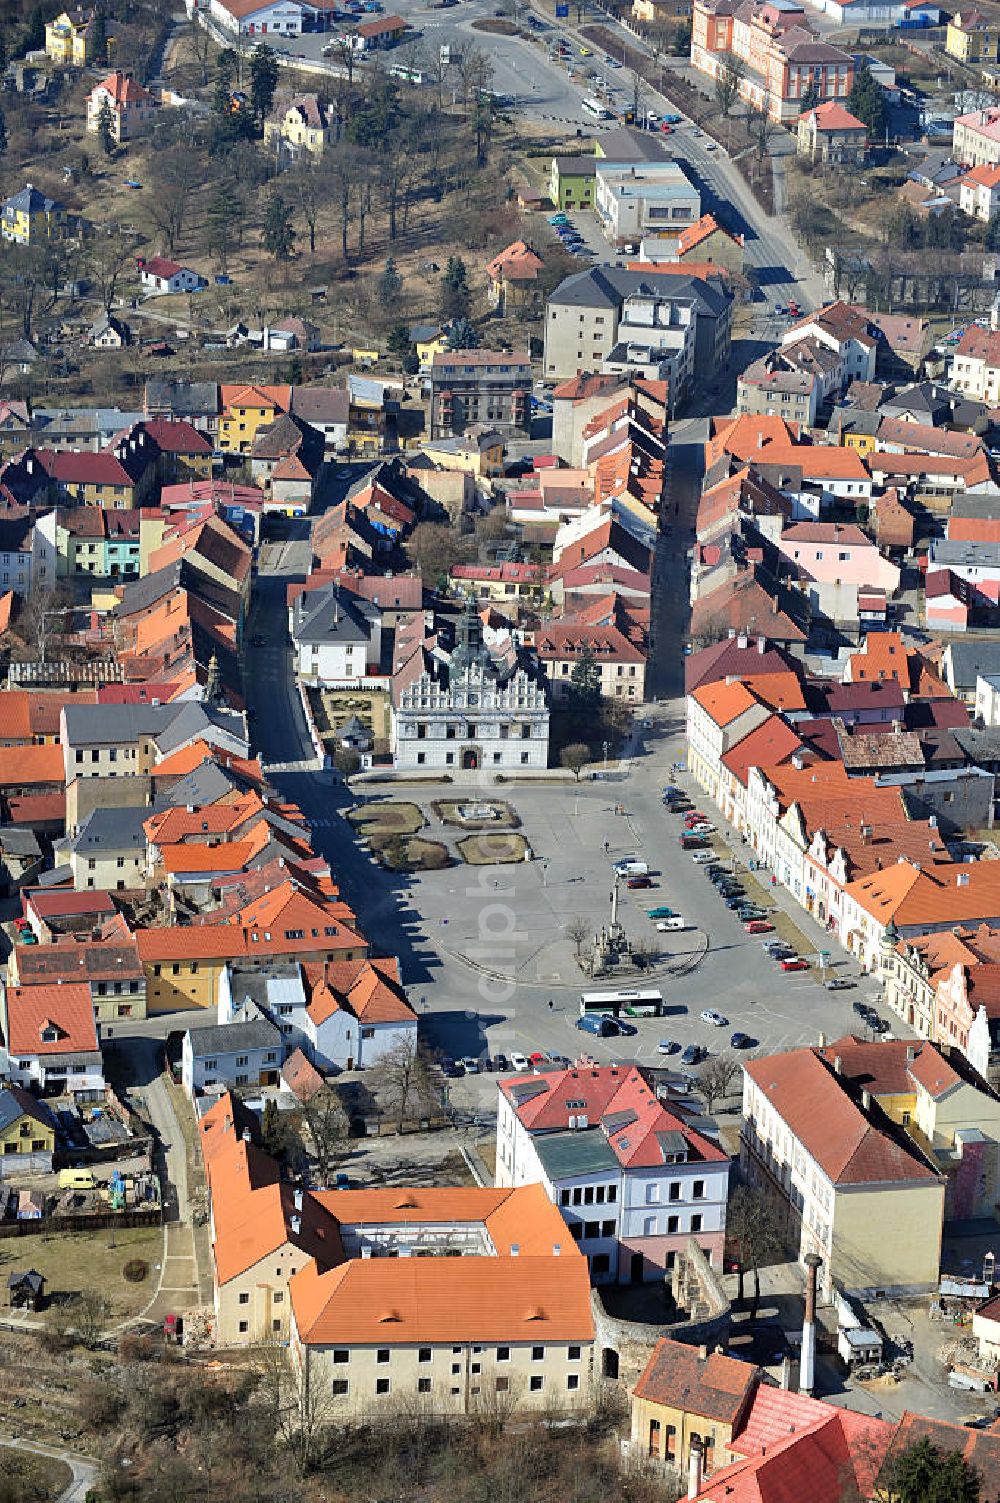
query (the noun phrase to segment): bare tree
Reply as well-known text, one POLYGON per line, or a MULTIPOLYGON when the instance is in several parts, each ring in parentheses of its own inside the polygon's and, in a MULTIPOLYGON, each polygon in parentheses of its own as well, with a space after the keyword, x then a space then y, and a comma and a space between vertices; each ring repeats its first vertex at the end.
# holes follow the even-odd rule
POLYGON ((715 95, 719 110, 724 120, 728 119, 740 94, 740 86, 746 75, 746 66, 743 59, 728 51, 720 61, 718 72, 715 79, 715 95))
POLYGON ((568 939, 574 944, 576 959, 580 959, 584 945, 591 936, 591 926, 588 920, 582 916, 575 916, 565 925, 565 932, 568 939))
POLYGON ((436 1095, 429 1068, 429 1060, 423 1049, 411 1040, 403 1040, 381 1057, 377 1066, 381 1088, 380 1095, 393 1115, 400 1133, 410 1117, 429 1113, 436 1104, 436 1095))
POLYGON ((648 89, 646 81, 637 69, 632 69, 630 75, 631 103, 631 110, 634 122, 638 124, 644 121, 648 96, 648 89))
POLYGON ((581 772, 590 759, 590 749, 585 743, 579 742, 569 744, 562 748, 560 755, 560 764, 573 772, 578 782, 581 772))
POLYGON ((96 286, 105 314, 110 314, 116 298, 119 284, 127 268, 131 265, 134 254, 133 242, 119 232, 98 235, 87 246, 86 267, 96 286))
POLYGON ((206 27, 200 24, 196 16, 192 18, 189 38, 192 53, 199 67, 201 75, 201 86, 207 86, 209 78, 209 59, 211 55, 213 44, 211 35, 206 27))
POLYGON ((474 1421, 486 1436, 496 1440, 507 1427, 517 1410, 523 1396, 523 1379, 516 1372, 505 1376, 483 1378, 479 1393, 474 1397, 472 1411, 474 1421))
POLYGON ((772 1204, 766 1193, 750 1185, 738 1185, 730 1198, 726 1223, 727 1241, 736 1260, 739 1279, 738 1300, 744 1299, 744 1278, 748 1267, 752 1270, 754 1278, 754 1291, 751 1312, 751 1322, 755 1321, 760 1298, 760 1268, 777 1257, 781 1253, 784 1241, 781 1228, 772 1204))
POLYGON ((743 1066, 737 1057, 729 1053, 722 1053, 706 1061, 698 1072, 699 1086, 709 1111, 713 1109, 715 1102, 728 1096, 733 1083, 740 1075, 743 1066))
POLYGON ((307 227, 310 255, 314 255, 316 246, 316 232, 323 208, 329 199, 331 187, 330 179, 320 166, 306 154, 300 167, 290 178, 290 196, 301 211, 307 227))
POLYGON ((188 146, 179 144, 152 156, 151 162, 152 193, 149 200, 149 211, 164 240, 166 250, 172 253, 181 239, 188 214, 192 195, 201 182, 202 167, 199 155, 188 146))
POLYGON ((758 168, 762 167, 771 141, 778 133, 780 128, 770 115, 770 97, 766 92, 758 105, 748 106, 746 121, 748 131, 752 140, 758 168))
POLYGON ((24 602, 17 621, 17 632, 25 645, 17 655, 21 660, 45 662, 50 641, 66 630, 71 608, 71 602, 66 584, 40 580, 32 586, 24 602))
POLYGON ((110 1314, 110 1304, 106 1297, 98 1291, 87 1290, 78 1295, 72 1305, 72 1325, 83 1345, 92 1349, 98 1345, 105 1326, 110 1314))
POLYGON ((317 1162, 318 1174, 324 1181, 328 1179, 331 1169, 342 1155, 349 1135, 349 1123, 347 1115, 336 1093, 327 1085, 322 1085, 306 1100, 301 1110, 301 1121, 307 1133, 312 1152, 317 1162))
POLYGON ((268 1409, 271 1432, 279 1438, 292 1459, 299 1476, 304 1476, 311 1470, 321 1453, 323 1435, 330 1427, 333 1411, 332 1399, 319 1382, 310 1380, 308 1354, 303 1352, 300 1364, 293 1365, 285 1348, 275 1340, 267 1340, 253 1349, 253 1364, 258 1380, 258 1394, 268 1409))

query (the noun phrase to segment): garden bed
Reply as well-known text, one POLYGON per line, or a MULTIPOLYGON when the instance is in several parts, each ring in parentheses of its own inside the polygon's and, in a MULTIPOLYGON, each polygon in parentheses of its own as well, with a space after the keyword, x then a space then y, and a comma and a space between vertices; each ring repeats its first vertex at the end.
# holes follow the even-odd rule
POLYGON ((511 864, 525 860, 529 849, 526 838, 516 832, 491 834, 485 833, 472 834, 457 842, 456 848, 466 864, 477 865, 511 864))

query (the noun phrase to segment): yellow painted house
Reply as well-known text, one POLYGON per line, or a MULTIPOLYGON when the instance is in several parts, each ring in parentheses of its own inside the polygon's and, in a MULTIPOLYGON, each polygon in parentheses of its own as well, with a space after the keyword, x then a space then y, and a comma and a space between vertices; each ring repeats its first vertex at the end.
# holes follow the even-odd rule
POLYGON ((94 11, 78 9, 61 13, 45 25, 45 52, 52 61, 65 66, 83 67, 94 59, 97 35, 94 11))
POLYGON ((218 426, 218 448, 231 453, 249 453, 256 439, 259 429, 273 423, 278 415, 289 410, 291 403, 291 390, 290 386, 222 385, 220 393, 221 413, 218 426))
POLYGON ((266 122, 264 129, 265 143, 274 147, 282 141, 294 155, 304 151, 315 157, 320 157, 333 140, 333 131, 329 106, 316 95, 311 93, 297 96, 286 106, 278 120, 266 122))
POLYGON ((70 222, 63 205, 50 198, 29 183, 24 188, 4 201, 0 207, 0 236, 5 241, 23 245, 36 244, 46 239, 62 238, 68 231, 70 222))
POLYGON ((48 1107, 20 1085, 11 1085, 0 1089, 0 1180, 15 1169, 23 1172, 26 1168, 50 1169, 56 1138, 56 1122, 48 1107))
POLYGON ((756 1366, 721 1353, 661 1337, 631 1395, 631 1440, 636 1453, 673 1466, 682 1476, 687 1474, 692 1440, 696 1435, 702 1443, 706 1470, 716 1470, 738 1459, 730 1447, 734 1434, 741 1429, 762 1375, 756 1366))
POLYGON ((491 429, 478 434, 435 441, 424 441, 420 446, 423 453, 435 464, 444 469, 457 469, 481 478, 502 475, 504 470, 504 441, 502 436, 491 429))
POLYGON ((449 348, 448 332, 446 326, 434 324, 412 326, 409 332, 411 342, 414 344, 420 372, 429 371, 435 354, 446 352, 449 348))
POLYGON ((998 58, 998 42, 1000 38, 1000 26, 975 9, 957 13, 948 21, 945 49, 948 54, 964 63, 995 63, 998 58))

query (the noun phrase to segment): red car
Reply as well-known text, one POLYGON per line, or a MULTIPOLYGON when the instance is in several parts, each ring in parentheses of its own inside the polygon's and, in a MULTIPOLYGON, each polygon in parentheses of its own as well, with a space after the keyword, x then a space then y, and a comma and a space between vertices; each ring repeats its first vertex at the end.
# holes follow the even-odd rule
POLYGON ((764 920, 752 920, 744 923, 744 931, 750 934, 760 934, 773 932, 774 926, 770 923, 764 920))
POLYGON ((628 878, 626 884, 627 888, 632 889, 652 888, 653 884, 652 879, 646 875, 639 875, 628 878))
POLYGON ((550 1063, 548 1056, 544 1052, 536 1051, 528 1056, 530 1063, 536 1067, 540 1067, 550 1063))
POLYGON ((809 969, 809 962, 801 957, 794 957, 784 960, 780 963, 782 971, 791 972, 803 971, 809 969))
POLYGON ((659 129, 663 133, 671 133, 673 128, 673 127, 665 122, 661 122, 659 129))
POLYGON ((684 824, 688 828, 698 823, 706 822, 706 816, 698 811, 691 811, 685 815, 684 824))

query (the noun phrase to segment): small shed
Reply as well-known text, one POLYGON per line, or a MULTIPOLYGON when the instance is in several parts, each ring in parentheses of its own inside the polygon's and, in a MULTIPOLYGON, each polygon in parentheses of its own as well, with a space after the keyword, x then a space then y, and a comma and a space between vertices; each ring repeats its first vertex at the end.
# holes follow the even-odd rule
POLYGON ((26 1189, 22 1189, 18 1196, 17 1220, 41 1220, 44 1214, 45 1200, 44 1196, 39 1192, 26 1189))
POLYGON ((837 1350, 842 1360, 851 1368, 864 1364, 878 1364, 882 1361, 883 1341, 878 1332, 870 1328, 858 1326, 838 1330, 837 1350))
POLYGON ((44 1296, 45 1277, 32 1269, 27 1271, 17 1271, 10 1274, 7 1282, 9 1308, 36 1311, 40 1309, 44 1296))

